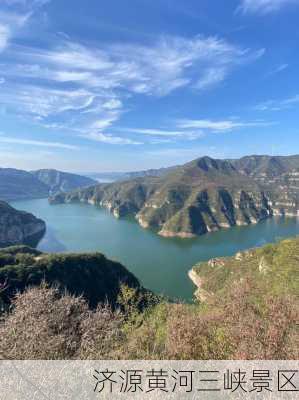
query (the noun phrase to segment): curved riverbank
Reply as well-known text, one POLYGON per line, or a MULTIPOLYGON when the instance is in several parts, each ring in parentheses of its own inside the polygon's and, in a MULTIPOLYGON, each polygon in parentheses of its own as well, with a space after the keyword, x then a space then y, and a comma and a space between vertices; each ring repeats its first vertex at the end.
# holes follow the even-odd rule
POLYGON ((295 218, 272 218, 257 224, 246 227, 235 227, 204 235, 200 237, 183 240, 179 238, 166 238, 149 229, 145 230, 139 226, 133 218, 125 218, 117 219, 105 209, 86 204, 59 204, 51 207, 46 199, 18 202, 13 203, 14 207, 31 212, 47 222, 47 233, 38 246, 41 251, 52 252, 60 251, 67 252, 75 252, 101 251, 109 258, 119 261, 138 277, 143 285, 157 293, 160 293, 187 301, 191 301, 196 288, 188 276, 188 271, 199 262, 222 256, 231 256, 240 251, 299 234, 299 221, 295 218))

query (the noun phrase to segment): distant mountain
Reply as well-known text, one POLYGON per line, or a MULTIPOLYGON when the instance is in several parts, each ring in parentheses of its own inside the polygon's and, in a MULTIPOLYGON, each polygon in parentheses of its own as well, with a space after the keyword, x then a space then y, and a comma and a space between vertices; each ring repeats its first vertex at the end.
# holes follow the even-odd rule
POLYGON ((268 180, 276 177, 281 176, 281 174, 289 172, 299 167, 299 155, 289 156, 278 156, 256 155, 244 157, 238 160, 230 160, 233 164, 240 172, 252 177, 260 181, 268 180))
POLYGON ((127 172, 105 172, 91 173, 85 174, 88 176, 98 181, 99 182, 109 182, 126 180, 135 178, 139 177, 154 176, 161 176, 169 172, 176 167, 174 166, 175 167, 162 168, 137 171, 127 172))
POLYGON ((84 187, 95 184, 97 182, 87 177, 53 170, 41 170, 29 172, 21 170, 8 168, 0 168, 0 200, 8 201, 38 198, 47 198, 49 195, 57 193, 59 191, 67 191, 74 190, 80 187, 84 187))
POLYGON ((91 178, 71 173, 63 172, 53 169, 39 169, 41 170, 31 171, 31 172, 39 181, 45 184, 49 188, 50 194, 53 194, 61 191, 63 192, 67 192, 83 187, 87 187, 96 184, 97 182, 91 178))
POLYGON ((76 191, 68 194, 61 194, 50 199, 50 203, 81 201, 99 205, 108 208, 117 217, 133 214, 141 226, 157 229, 160 235, 169 236, 190 237, 236 225, 246 225, 258 222, 273 215, 297 215, 299 207, 299 156, 283 157, 257 156, 251 156, 238 160, 216 160, 209 157, 203 157, 176 168, 160 176, 152 176, 139 178, 107 184, 100 184, 90 188, 76 191))
POLYGON ((29 172, 26 171, 8 168, 0 168, 0 200, 10 201, 13 200, 20 200, 32 198, 38 198, 47 197, 49 193, 49 187, 39 180, 33 175, 29 172))
POLYGON ((15 209, 8 204, 0 200, 0 247, 4 247, 12 245, 28 244, 35 246, 45 233, 46 227, 45 222, 31 214, 23 211, 19 211, 15 209))

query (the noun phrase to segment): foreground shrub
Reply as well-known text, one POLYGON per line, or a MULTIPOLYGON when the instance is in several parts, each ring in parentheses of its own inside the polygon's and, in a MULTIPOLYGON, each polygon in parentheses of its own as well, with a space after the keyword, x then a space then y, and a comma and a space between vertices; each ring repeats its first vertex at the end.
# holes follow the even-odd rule
POLYGON ((113 359, 118 358, 119 350, 120 347, 124 341, 124 335, 122 330, 123 316, 119 311, 112 311, 108 305, 99 305, 96 311, 89 312, 87 316, 81 321, 81 331, 82 331, 80 347, 77 354, 77 358, 82 359, 113 359))
POLYGON ((0 328, 0 352, 1 358, 10 359, 56 359, 71 358, 75 353, 80 343, 81 331, 80 325, 81 321, 88 312, 88 308, 85 302, 81 297, 77 298, 67 295, 61 297, 57 290, 43 287, 30 289, 21 295, 17 295, 13 304, 14 309, 12 313, 6 317, 0 328))
POLYGON ((140 310, 134 291, 124 288, 121 292, 122 311, 116 310, 107 304, 101 304, 94 310, 89 309, 85 300, 81 297, 74 297, 67 294, 62 295, 57 289, 43 287, 30 289, 15 297, 10 313, 4 314, 0 323, 0 357, 7 359, 298 359, 298 333, 296 324, 298 320, 298 300, 293 296, 258 296, 252 282, 244 281, 231 287, 230 291, 221 298, 217 298, 212 305, 199 305, 173 304, 162 302, 140 310))
POLYGON ((196 308, 183 305, 177 305, 173 307, 168 320, 167 333, 167 351, 169 358, 174 359, 228 359, 232 352, 232 346, 230 341, 229 332, 224 322, 221 314, 217 311, 204 312, 196 308))

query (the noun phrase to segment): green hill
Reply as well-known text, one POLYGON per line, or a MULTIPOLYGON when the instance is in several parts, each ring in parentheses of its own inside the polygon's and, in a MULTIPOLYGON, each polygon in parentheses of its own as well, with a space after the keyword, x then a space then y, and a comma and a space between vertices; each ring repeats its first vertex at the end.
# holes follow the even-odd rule
POLYGON ((258 222, 273 215, 283 215, 296 216, 299 209, 299 156, 284 157, 251 156, 238 160, 215 160, 209 157, 203 157, 171 170, 161 176, 140 178, 107 184, 101 184, 88 188, 65 194, 60 194, 51 198, 50 203, 71 202, 77 201, 91 203, 108 208, 117 217, 129 215, 134 215, 141 226, 156 229, 160 235, 169 236, 190 237, 237 225, 246 225, 258 222))
POLYGON ((2 249, 0 252, 0 283, 7 282, 8 286, 2 297, 3 301, 9 304, 11 298, 19 291, 24 291, 25 288, 32 286, 38 286, 43 282, 60 287, 63 291, 66 290, 70 293, 78 296, 83 295, 90 305, 94 307, 100 302, 108 302, 115 305, 121 286, 123 285, 140 290, 142 289, 136 277, 126 269, 122 264, 108 259, 101 253, 77 254, 46 254, 25 246, 16 246, 2 249))
POLYGON ((5 247, 11 245, 24 244, 28 244, 35 246, 43 236, 45 232, 46 228, 45 222, 31 214, 26 212, 17 210, 12 207, 8 204, 0 200, 0 247, 5 247))
POLYGON ((261 298, 267 296, 275 296, 298 295, 299 287, 299 236, 298 238, 285 240, 277 244, 270 244, 263 247, 238 253, 233 257, 220 258, 212 259, 207 262, 202 262, 192 268, 189 275, 198 288, 196 295, 198 299, 209 302, 213 302, 214 298, 219 297, 225 298, 226 293, 230 292, 232 287, 237 284, 246 281, 251 283, 254 288, 250 295, 255 296, 257 301, 261 298))

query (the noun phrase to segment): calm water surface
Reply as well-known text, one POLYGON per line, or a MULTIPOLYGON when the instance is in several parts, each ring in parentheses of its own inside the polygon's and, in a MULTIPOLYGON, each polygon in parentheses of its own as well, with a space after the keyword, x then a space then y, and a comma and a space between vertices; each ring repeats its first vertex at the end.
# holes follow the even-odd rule
POLYGON ((247 227, 236 227, 207 235, 194 239, 164 238, 149 230, 144 230, 132 219, 116 219, 107 210, 85 204, 75 204, 49 205, 47 199, 12 202, 13 206, 18 209, 28 211, 41 218, 47 223, 47 233, 38 245, 38 249, 49 252, 77 252, 100 251, 110 258, 121 262, 138 277, 143 285, 157 293, 161 293, 176 298, 189 301, 192 297, 195 287, 189 279, 187 273, 190 268, 197 262, 220 256, 229 256, 239 251, 273 242, 283 238, 299 234, 299 220, 295 218, 274 218, 258 224, 247 227))

